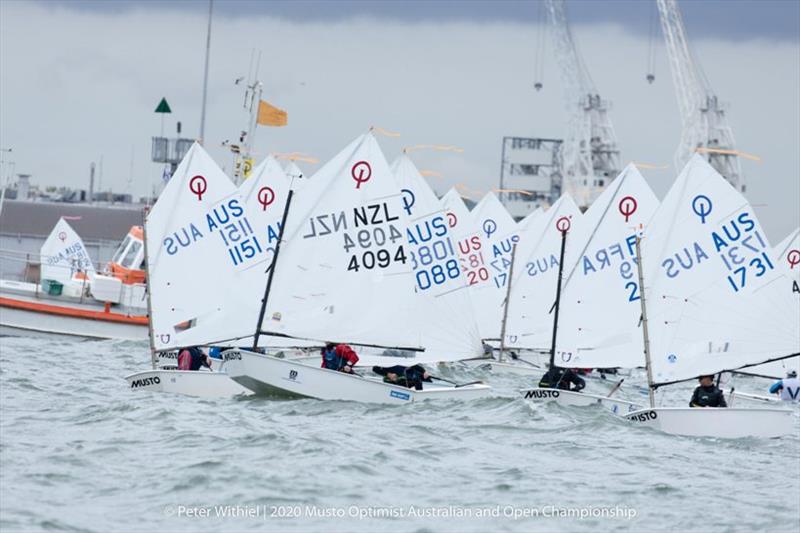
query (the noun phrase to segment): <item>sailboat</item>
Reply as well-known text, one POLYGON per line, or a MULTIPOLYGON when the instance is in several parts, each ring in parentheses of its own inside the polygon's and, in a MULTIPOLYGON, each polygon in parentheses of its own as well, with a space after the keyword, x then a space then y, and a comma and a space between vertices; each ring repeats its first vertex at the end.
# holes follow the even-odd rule
MULTIPOLYGON (((413 317, 418 316, 418 303, 408 241, 409 197, 403 194, 373 136, 368 132, 352 143, 310 179, 294 208, 298 214, 293 216, 302 222, 299 226, 287 225, 292 195, 287 200, 283 216, 283 250, 278 247, 266 284, 267 288, 258 321, 255 344, 261 335, 341 342, 387 350, 400 356, 383 355, 386 364, 412 364, 460 358, 463 354, 425 353, 427 339, 424 328, 415 328, 413 317)), ((304 363, 239 349, 225 352, 226 367, 231 378, 253 391, 300 397, 380 403, 406 403, 429 398, 469 398, 485 396, 491 388, 480 383, 451 386, 427 384, 423 390, 410 389, 359 375, 333 371, 304 363)))
POLYGON ((199 144, 195 143, 186 155, 146 218, 144 241, 148 281, 148 306, 151 319, 149 333, 153 365, 151 370, 132 374, 125 377, 131 389, 168 392, 207 397, 223 397, 249 392, 228 378, 220 366, 212 371, 191 371, 157 368, 157 352, 178 350, 183 347, 206 345, 203 330, 210 324, 223 320, 236 320, 224 306, 229 290, 223 281, 229 272, 256 268, 266 262, 267 250, 266 241, 262 235, 257 235, 245 211, 244 202, 234 185, 199 144))
POLYGON ((656 407, 654 393, 657 388, 710 375, 800 355, 800 305, 786 272, 776 266, 776 258, 748 201, 697 154, 685 167, 644 232, 637 266, 642 308, 642 329, 651 406, 625 415, 630 422, 672 434, 723 438, 756 437, 776 437, 794 432, 793 411, 780 409, 656 407))
MULTIPOLYGON (((523 375, 539 375, 545 366, 545 354, 549 352, 546 338, 552 330, 552 314, 554 277, 559 268, 560 231, 558 227, 566 221, 574 231, 580 223, 580 211, 569 196, 563 195, 546 211, 531 221, 520 235, 515 254, 515 265, 511 291, 503 302, 506 319, 506 332, 502 344, 513 353, 512 360, 490 362, 491 369, 523 375)), ((500 328, 500 320, 497 320, 497 332, 500 328)), ((569 240, 567 246, 573 246, 569 240)))
MULTIPOLYGON (((572 241, 565 264, 564 286, 560 304, 557 345, 555 349, 557 365, 572 368, 633 368, 643 366, 641 355, 641 338, 637 326, 641 314, 636 269, 635 239, 652 217, 660 203, 635 165, 629 164, 583 215, 581 226, 568 237, 572 241)), ((555 401, 567 405, 585 406, 598 404, 617 414, 636 410, 641 404, 603 395, 535 387, 520 391, 524 398, 533 401, 555 401)), ((540 335, 530 335, 528 342, 542 345, 546 340, 540 335)), ((609 387, 617 380, 608 380, 609 387)))
POLYGON ((39 282, 0 280, 0 334, 9 335, 103 339, 144 340, 147 334, 147 323, 144 276, 141 266, 143 255, 141 226, 132 227, 111 260, 101 273, 96 270, 81 238, 65 219, 61 217, 41 248, 39 282))

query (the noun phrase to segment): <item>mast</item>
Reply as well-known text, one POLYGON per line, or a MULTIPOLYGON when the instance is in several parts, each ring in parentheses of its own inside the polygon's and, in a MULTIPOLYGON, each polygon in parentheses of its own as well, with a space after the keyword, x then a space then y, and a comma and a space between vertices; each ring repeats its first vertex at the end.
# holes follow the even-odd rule
POLYGON ((260 67, 261 56, 261 52, 259 49, 258 58, 255 69, 255 77, 252 85, 248 88, 251 92, 250 107, 250 113, 247 133, 244 145, 244 160, 252 158, 252 151, 254 143, 254 139, 257 128, 257 117, 263 89, 263 85, 258 79, 260 67))
POLYGON ((510 302, 511 288, 513 276, 514 263, 517 244, 515 242, 512 248, 511 259, 511 263, 509 271, 507 286, 507 290, 504 308, 501 330, 499 361, 502 362, 504 358, 505 342, 507 319, 509 304, 510 302))
MULTIPOLYGON (((207 96, 208 76, 210 51, 211 29, 213 4, 213 0, 209 0, 208 23, 207 32, 206 47, 205 62, 201 112, 200 129, 200 145, 204 144, 205 138, 205 126, 206 110, 207 96)), ((162 117, 162 131, 163 129, 163 115, 162 117)))
POLYGON ((557 229, 561 232, 561 245, 557 285, 556 300, 554 306, 554 317, 552 339, 549 364, 550 368, 554 367, 558 323, 562 280, 566 238, 570 227, 570 223, 568 217, 562 217, 557 220, 556 225, 557 229))
POLYGON ((644 348, 646 368, 648 384, 648 391, 650 407, 654 409, 655 405, 650 349, 647 317, 642 262, 641 249, 640 245, 641 239, 637 233, 635 243, 636 255, 636 259, 641 306, 642 318, 642 324, 644 348))
POLYGON ((254 336, 253 351, 257 349, 263 321, 275 270, 277 265, 277 261, 286 225, 286 221, 294 191, 290 188, 287 198, 286 203, 282 217, 279 233, 274 255, 268 276, 267 282, 264 295, 254 336))
POLYGON ((155 370, 157 366, 157 361, 154 338, 152 319, 151 286, 149 272, 149 259, 147 241, 147 231, 146 226, 149 209, 145 207, 144 211, 143 224, 143 241, 145 265, 145 278, 147 298, 148 324, 148 335, 150 347, 152 368, 155 370))

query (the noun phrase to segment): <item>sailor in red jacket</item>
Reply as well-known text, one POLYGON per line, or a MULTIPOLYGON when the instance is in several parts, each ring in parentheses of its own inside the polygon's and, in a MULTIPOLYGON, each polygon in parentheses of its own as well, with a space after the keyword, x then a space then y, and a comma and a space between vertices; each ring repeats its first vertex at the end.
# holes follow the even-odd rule
POLYGON ((321 367, 337 371, 353 373, 353 366, 357 364, 359 358, 353 349, 349 346, 345 344, 336 344, 329 341, 321 351, 322 359, 322 363, 321 367))

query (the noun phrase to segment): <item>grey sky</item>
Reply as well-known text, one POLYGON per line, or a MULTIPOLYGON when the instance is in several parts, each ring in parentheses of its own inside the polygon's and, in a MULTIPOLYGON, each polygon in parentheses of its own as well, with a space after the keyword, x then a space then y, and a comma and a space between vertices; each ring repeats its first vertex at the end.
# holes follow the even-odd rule
MULTIPOLYGON (((341 11, 377 17, 324 16, 322 5, 305 7, 305 17, 288 4, 266 4, 286 11, 283 18, 271 18, 260 3, 256 15, 244 16, 223 11, 214 21, 206 145, 219 164, 230 166, 231 156, 219 145, 223 139, 235 137, 246 121, 241 109, 242 91, 232 80, 246 73, 251 49, 261 49, 265 99, 289 112, 289 127, 258 129, 256 146, 261 156, 270 151, 303 151, 324 161, 372 124, 401 133, 400 139, 378 138, 390 160, 404 146, 435 143, 462 146, 464 154, 412 153, 419 168, 439 171, 443 177, 429 180, 440 193, 457 181, 483 191, 496 186, 502 135, 564 136, 566 120, 557 68, 551 58, 544 63, 544 89, 538 94, 532 88, 537 33, 534 24, 514 22, 515 17, 482 12, 484 3, 445 4, 470 16, 450 15, 438 3, 415 19, 394 14, 397 4, 346 3, 341 11), (373 14, 358 9, 381 9, 373 14)), ((149 162, 151 136, 159 133, 159 118, 152 112, 162 96, 166 96, 174 112, 166 121, 168 133, 180 119, 188 136, 198 135, 205 28, 204 1, 195 6, 185 2, 164 8, 88 3, 64 6, 62 2, 33 3, 2 0, 0 10, 0 145, 12 148, 17 171, 33 173, 35 183, 86 187, 89 164, 103 156, 103 186, 125 191, 133 167, 132 193, 142 196, 160 176, 160 167, 149 162)), ((691 38, 706 74, 722 100, 731 103, 730 119, 740 149, 763 157, 762 163, 744 162, 750 199, 775 244, 800 223, 800 149, 800 46, 797 31, 797 2, 733 2, 700 23, 691 18, 692 10, 712 8, 682 2, 691 38), (767 4, 762 12, 752 7, 767 4)), ((599 92, 614 103, 611 114, 625 159, 670 166, 667 170, 642 171, 660 198, 675 176, 671 163, 681 129, 668 66, 659 33, 655 85, 645 83, 647 31, 625 22, 635 14, 648 25, 648 5, 615 3, 605 12, 590 18, 597 3, 570 3, 575 35, 599 92)), ((530 8, 530 4, 503 4, 496 11, 530 8)), ((410 3, 404 8, 413 13, 419 4, 410 3)), ((311 173, 316 167, 300 164, 311 173)))
MULTIPOLYGON (((542 2, 537 0, 468 0, 464 1, 416 0, 217 0, 215 9, 220 16, 235 18, 258 16, 280 17, 295 22, 348 19, 359 16, 406 22, 451 22, 455 21, 537 23, 542 2)), ((800 2, 793 0, 693 0, 681 2, 688 32, 696 37, 714 36, 738 40, 762 37, 797 40, 800 29, 800 2)), ((656 14, 655 0, 571 0, 569 11, 573 23, 614 23, 623 25, 632 32, 646 34, 650 33, 650 18, 656 14)), ((50 6, 65 6, 77 10, 122 13, 143 8, 152 11, 178 10, 186 12, 206 12, 208 0, 116 0, 112 2, 97 0, 36 0, 50 6)))

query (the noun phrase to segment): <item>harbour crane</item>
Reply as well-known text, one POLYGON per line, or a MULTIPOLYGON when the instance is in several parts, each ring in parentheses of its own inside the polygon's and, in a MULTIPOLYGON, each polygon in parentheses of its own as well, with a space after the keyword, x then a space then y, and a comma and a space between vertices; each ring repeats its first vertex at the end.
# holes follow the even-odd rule
POLYGON ((742 173, 739 153, 736 149, 733 133, 727 120, 726 110, 717 97, 689 45, 681 13, 676 0, 657 0, 658 7, 682 123, 681 140, 675 155, 675 164, 677 169, 681 169, 694 153, 699 153, 708 159, 709 163, 739 191, 744 192, 746 187, 742 173))
POLYGON ((600 96, 583 61, 572 35, 567 16, 565 0, 545 0, 545 6, 553 31, 554 53, 560 68, 564 96, 569 118, 567 135, 563 145, 563 177, 562 190, 571 194, 580 208, 584 210, 621 171, 620 153, 614 129, 608 115, 609 103, 600 96))

